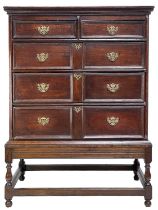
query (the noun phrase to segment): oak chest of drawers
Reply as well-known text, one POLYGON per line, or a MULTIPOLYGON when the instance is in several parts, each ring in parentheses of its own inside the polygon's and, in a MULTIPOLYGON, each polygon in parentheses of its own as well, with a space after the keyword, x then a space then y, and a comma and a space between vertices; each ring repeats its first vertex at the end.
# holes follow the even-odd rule
POLYGON ((7 181, 5 189, 6 206, 12 206, 12 196, 41 195, 128 195, 145 196, 145 206, 150 206, 152 190, 150 180, 151 144, 148 140, 148 68, 148 49, 149 15, 154 7, 146 7, 78 7, 74 8, 10 7, 4 8, 9 15, 10 69, 10 138, 6 145, 7 181), (132 170, 134 174, 134 179, 142 182, 143 188, 38 188, 15 188, 17 180, 24 180, 24 173, 29 170, 117 170, 132 170), (104 164, 94 165, 26 165, 24 159, 29 158, 125 158, 134 159, 134 165, 108 165, 104 164), (11 164, 13 159, 20 159, 19 166, 16 173, 12 177, 11 164), (145 175, 140 168, 139 158, 145 160, 145 175))

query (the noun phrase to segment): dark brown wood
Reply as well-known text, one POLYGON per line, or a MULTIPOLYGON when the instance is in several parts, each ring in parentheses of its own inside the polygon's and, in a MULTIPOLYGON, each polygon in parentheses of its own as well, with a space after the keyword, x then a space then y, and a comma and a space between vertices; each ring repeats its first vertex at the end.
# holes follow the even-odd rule
POLYGON ((104 68, 114 68, 112 67, 119 68, 144 68, 144 60, 145 62, 144 54, 145 48, 144 43, 138 43, 140 42, 134 43, 129 42, 121 43, 108 42, 106 43, 99 43, 93 42, 95 43, 86 43, 84 47, 84 53, 83 68, 86 69, 88 68, 95 69, 97 68, 107 70, 104 68), (108 59, 107 54, 108 53, 112 53, 110 52, 118 53, 118 58, 114 61, 113 62, 108 59))
POLYGON ((73 68, 71 60, 72 55, 71 54, 71 50, 72 46, 73 45, 64 43, 66 44, 57 43, 53 44, 47 43, 41 43, 40 45, 36 43, 29 43, 31 44, 25 43, 15 43, 13 46, 13 53, 14 57, 13 62, 13 69, 17 70, 26 69, 34 69, 35 72, 39 69, 48 69, 46 70, 53 69, 71 69, 73 68), (48 55, 48 57, 44 62, 40 62, 37 57, 37 55, 43 53, 44 53, 48 55))
POLYGON ((88 14, 107 15, 115 15, 113 16, 120 15, 140 15, 138 16, 146 15, 150 14, 152 10, 153 12, 154 7, 152 6, 110 6, 106 7, 102 6, 88 7, 13 7, 5 6, 4 9, 7 13, 11 15, 16 14, 32 14, 41 14, 45 16, 45 15, 52 14, 56 15, 63 14, 61 15, 65 14, 70 15, 75 14, 79 15, 84 14, 84 15, 88 14))
MULTIPOLYGON (((145 163, 145 172, 144 176, 145 180, 145 188, 144 186, 145 192, 145 196, 144 194, 145 201, 145 205, 146 207, 150 207, 151 206, 152 192, 152 186, 150 180, 151 182, 151 174, 150 170, 151 156, 149 155, 144 159, 145 163)), ((147 150, 146 148, 146 153, 149 154, 147 153, 151 154, 151 148, 150 146, 147 150)))
POLYGON ((12 166, 11 162, 7 162, 7 168, 6 166, 7 170, 6 175, 6 180, 5 191, 6 207, 11 207, 12 205, 13 190, 12 181, 12 172, 11 170, 12 166))
POLYGON ((133 169, 133 165, 125 164, 120 165, 116 164, 111 164, 113 165, 107 164, 76 164, 78 165, 72 164, 65 164, 49 165, 45 165, 39 164, 41 165, 26 165, 26 171, 60 171, 94 171, 127 171, 131 171, 133 169))
POLYGON ((3 7, 9 15, 9 50, 10 72, 10 117, 9 140, 5 146, 5 159, 7 166, 5 193, 6 207, 12 206, 12 196, 47 195, 93 195, 118 196, 123 195, 136 196, 144 196, 146 207, 151 205, 152 192, 150 166, 152 159, 152 146, 148 139, 148 56, 149 34, 149 15, 154 7, 150 6, 144 7, 3 7), (133 172, 135 181, 139 178, 142 184, 143 188, 23 188, 15 188, 18 179, 23 181, 27 170, 31 171, 36 170, 109 170, 120 171, 129 170, 133 172), (35 158, 108 158, 117 159, 121 158, 134 159, 134 163, 130 165, 105 165, 86 165, 26 165, 24 159, 33 159, 35 158), (12 178, 11 164, 14 159, 20 159, 19 166, 12 178), (141 171, 138 159, 145 159, 145 174, 141 171))
POLYGON ((48 139, 57 138, 61 139, 61 138, 65 139, 66 138, 71 139, 72 137, 72 130, 71 126, 72 118, 72 108, 70 107, 63 107, 59 106, 61 107, 31 107, 33 108, 22 107, 14 108, 14 126, 13 131, 14 129, 13 137, 16 139, 48 139), (41 124, 43 123, 39 121, 43 118, 44 118, 48 120, 45 124, 41 124))
POLYGON ((12 151, 13 157, 14 159, 23 158, 27 158, 31 157, 38 158, 135 158, 139 158, 144 159, 145 157, 145 149, 151 147, 151 143, 147 141, 95 141, 97 140, 91 141, 58 141, 60 140, 52 141, 37 141, 17 140, 19 141, 13 140, 15 141, 11 141, 6 144, 6 153, 10 148, 12 151))
POLYGON ((135 158, 133 167, 134 175, 134 180, 137 180, 135 181, 139 180, 139 176, 138 173, 140 166, 139 160, 137 158, 136 160, 135 158))
POLYGON ((19 164, 19 168, 21 173, 19 177, 20 182, 21 181, 24 181, 25 177, 26 165, 24 159, 20 159, 19 164))
POLYGON ((14 88, 13 101, 16 103, 38 103, 44 102, 42 103, 59 102, 72 102, 73 98, 72 93, 73 93, 72 86, 73 88, 72 79, 73 75, 69 74, 48 74, 41 74, 37 73, 33 74, 26 74, 16 73, 18 74, 14 74, 13 87, 14 88), (46 85, 48 89, 42 89, 44 90, 39 89, 40 85, 44 83, 46 85))
POLYGON ((140 167, 138 170, 138 176, 140 180, 143 187, 145 187, 145 180, 143 172, 142 171, 140 167))
POLYGON ((83 93, 83 97, 85 102, 110 102, 108 101, 117 102, 143 102, 144 100, 144 73, 93 73, 85 73, 84 76, 84 81, 83 88, 84 86, 83 93), (112 83, 119 85, 118 91, 117 89, 116 92, 112 92, 108 89, 108 85, 114 84, 112 83))
POLYGON ((76 22, 74 21, 67 21, 67 22, 62 20, 58 21, 58 19, 53 21, 49 21, 49 23, 45 21, 38 21, 33 18, 32 21, 33 22, 21 21, 14 21, 14 32, 13 37, 16 38, 75 38, 76 36, 76 22), (43 25, 50 28, 49 29, 48 33, 43 35, 40 33, 39 32, 38 27, 44 26, 43 25))
POLYGON ((16 184, 21 175, 21 171, 20 168, 17 168, 17 169, 12 179, 12 187, 15 187, 16 184))
POLYGON ((144 111, 143 107, 117 107, 119 106, 111 107, 113 106, 109 107, 96 106, 94 107, 85 107, 83 113, 83 134, 85 139, 90 138, 90 139, 95 138, 105 139, 108 138, 108 139, 112 138, 144 138, 144 111), (118 119, 117 125, 113 125, 109 124, 108 119, 109 117, 111 120, 111 116, 118 119))
POLYGON ((102 17, 102 19, 94 21, 94 18, 91 18, 93 19, 87 21, 82 18, 81 27, 81 37, 84 38, 115 38, 113 37, 122 38, 143 38, 145 33, 145 26, 144 21, 121 21, 116 20, 108 21, 107 22, 107 18, 102 17), (117 34, 112 35, 108 32, 107 27, 112 25, 119 28, 117 29, 119 30, 115 33, 117 34))
POLYGON ((14 191, 14 195, 17 196, 58 196, 143 196, 144 194, 144 189, 140 188, 99 188, 15 188, 14 191))

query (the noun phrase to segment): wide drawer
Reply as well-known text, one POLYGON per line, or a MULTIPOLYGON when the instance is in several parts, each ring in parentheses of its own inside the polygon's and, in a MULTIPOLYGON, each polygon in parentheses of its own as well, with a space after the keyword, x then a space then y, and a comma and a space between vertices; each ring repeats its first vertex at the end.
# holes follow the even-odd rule
POLYGON ((69 102, 73 100, 73 95, 72 97, 73 91, 73 86, 72 82, 73 82, 72 74, 67 73, 67 74, 62 73, 62 74, 53 73, 55 74, 47 73, 21 73, 17 73, 13 75, 13 101, 17 103, 20 102, 28 103, 31 102, 35 102, 33 103, 40 102, 69 102))
POLYGON ((36 139, 38 140, 43 139, 60 140, 65 139, 69 140, 76 139, 76 140, 87 139, 91 140, 92 139, 104 140, 109 139, 141 139, 145 138, 144 110, 144 106, 81 106, 51 106, 17 107, 13 107, 13 139, 36 139))
POLYGON ((106 138, 110 139, 111 138, 115 139, 130 138, 144 138, 144 107, 117 107, 113 106, 109 107, 101 107, 103 106, 92 107, 88 106, 90 107, 84 107, 83 110, 83 135, 85 139, 99 138, 100 139, 106 138))
POLYGON ((72 69, 72 44, 60 43, 15 43, 13 46, 13 67, 15 70, 30 69, 38 70, 39 69, 48 69, 46 70, 55 69, 72 69))
POLYGON ((76 28, 76 21, 66 21, 62 20, 46 21, 39 21, 35 20, 31 21, 21 21, 15 20, 14 23, 13 37, 16 38, 58 38, 76 38, 77 29, 76 28))
POLYGON ((139 102, 143 102, 144 100, 144 73, 86 73, 84 74, 83 97, 85 102, 133 102, 131 101, 139 102))
POLYGON ((47 103, 62 102, 60 103, 69 102, 130 102, 144 102, 144 73, 82 73, 73 73, 75 74, 67 73, 13 73, 13 103, 47 103))
POLYGON ((145 54, 145 44, 141 42, 112 42, 106 42, 98 43, 94 42, 96 43, 86 43, 84 47, 84 51, 83 66, 84 69, 91 68, 89 69, 100 68, 129 68, 144 68, 145 54))
POLYGON ((117 38, 142 38, 146 36, 145 33, 145 21, 120 21, 114 20, 110 21, 105 19, 107 18, 99 18, 99 20, 96 20, 92 18, 91 20, 86 20, 82 19, 81 22, 81 38, 98 38, 96 39, 103 38, 112 38, 110 39, 117 38))
POLYGON ((71 139, 72 137, 72 109, 73 108, 69 107, 57 106, 59 107, 34 107, 30 108, 24 107, 14 108, 13 111, 13 138, 16 139, 53 139, 51 138, 60 139, 71 139))

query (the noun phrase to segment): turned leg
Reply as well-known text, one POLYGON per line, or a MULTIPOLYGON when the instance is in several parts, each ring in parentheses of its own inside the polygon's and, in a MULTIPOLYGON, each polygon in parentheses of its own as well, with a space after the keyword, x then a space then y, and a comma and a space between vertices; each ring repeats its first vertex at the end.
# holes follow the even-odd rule
POLYGON ((145 205, 146 207, 150 207, 151 206, 152 192, 152 186, 150 182, 151 177, 150 170, 150 163, 145 162, 145 197, 144 195, 145 199, 145 205))
POLYGON ((134 162, 133 168, 134 176, 134 180, 137 180, 135 181, 139 180, 138 171, 138 170, 140 166, 139 160, 137 159, 135 159, 134 162))
POLYGON ((20 181, 23 181, 25 179, 25 175, 26 167, 24 159, 20 159, 19 166, 21 173, 20 177, 19 178, 20 181))
POLYGON ((12 167, 11 162, 7 162, 7 167, 6 165, 7 170, 6 175, 6 180, 5 191, 6 207, 11 207, 12 205, 13 190, 12 185, 12 174, 11 169, 12 167))

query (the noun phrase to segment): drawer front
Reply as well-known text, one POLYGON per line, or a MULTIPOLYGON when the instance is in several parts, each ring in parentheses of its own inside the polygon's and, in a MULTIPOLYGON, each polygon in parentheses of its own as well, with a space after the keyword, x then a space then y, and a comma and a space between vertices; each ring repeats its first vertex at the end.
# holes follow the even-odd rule
POLYGON ((14 28, 13 33, 14 31, 13 37, 16 38, 58 38, 76 38, 76 21, 61 21, 55 20, 57 21, 15 21, 14 24, 14 28))
POLYGON ((144 108, 142 107, 114 107, 110 106, 112 107, 85 107, 83 110, 83 135, 85 139, 90 138, 100 138, 98 139, 107 138, 114 138, 118 139, 127 138, 143 138, 144 136, 144 108))
POLYGON ((84 38, 127 38, 143 38, 145 35, 145 26, 144 21, 110 21, 100 20, 94 21, 96 20, 86 21, 82 20, 81 23, 81 37, 84 38))
POLYGON ((13 49, 13 57, 14 55, 13 62, 13 67, 15 70, 28 69, 32 69, 36 70, 41 69, 48 69, 46 70, 55 69, 72 69, 72 55, 71 44, 66 44, 54 43, 56 44, 48 43, 15 43, 13 49))
POLYGON ((126 43, 110 42, 104 43, 86 43, 84 47, 84 56, 83 67, 84 69, 89 68, 93 69, 96 68, 134 68, 144 68, 145 52, 145 47, 144 43, 136 42, 132 43, 128 42, 126 43))
POLYGON ((57 106, 59 107, 41 107, 27 108, 23 107, 19 108, 14 108, 13 111, 13 138, 16 139, 53 139, 51 138, 60 139, 71 139, 72 137, 72 130, 71 126, 72 118, 72 109, 69 107, 63 107, 57 106))
POLYGON ((105 73, 101 74, 93 73, 88 73, 84 75, 83 96, 85 102, 110 102, 108 101, 115 102, 133 102, 131 101, 139 102, 143 102, 144 100, 144 73, 105 73))
POLYGON ((50 74, 46 73, 42 74, 34 73, 30 74, 24 73, 25 74, 17 73, 13 75, 13 85, 14 91, 13 98, 14 102, 22 102, 26 103, 33 102, 45 102, 43 103, 50 102, 69 102, 73 100, 72 96, 73 90, 72 91, 73 86, 72 82, 72 78, 71 74, 50 74))

